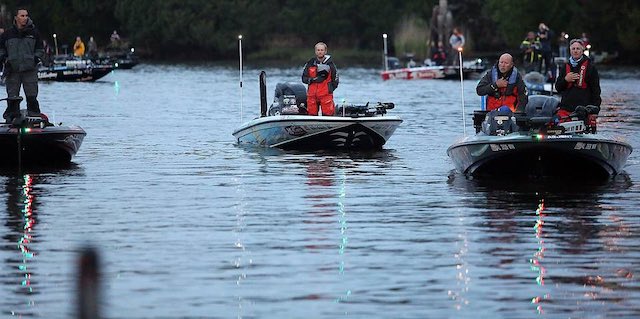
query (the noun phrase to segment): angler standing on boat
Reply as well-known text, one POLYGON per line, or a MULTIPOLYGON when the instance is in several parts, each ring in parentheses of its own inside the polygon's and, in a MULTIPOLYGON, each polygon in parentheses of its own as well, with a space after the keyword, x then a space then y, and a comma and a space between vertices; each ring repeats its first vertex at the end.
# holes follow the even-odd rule
POLYGON ((570 41, 570 57, 565 66, 560 68, 555 88, 562 96, 558 112, 559 117, 565 117, 574 112, 581 113, 582 117, 585 117, 587 113, 592 114, 596 114, 600 111, 601 99, 601 91, 598 72, 593 63, 584 53, 585 48, 583 40, 579 39, 574 39, 570 41))
POLYGON ((491 111, 507 105, 512 112, 523 111, 528 101, 526 89, 524 82, 513 62, 513 58, 509 53, 505 53, 500 56, 498 63, 491 68, 482 78, 479 82, 476 89, 478 95, 483 96, 487 96, 486 107, 486 111, 491 111))
POLYGON ((308 84, 307 97, 307 113, 310 115, 318 115, 318 103, 321 107, 322 115, 334 115, 335 111, 335 107, 333 99, 333 91, 338 87, 339 81, 336 67, 330 55, 327 55, 327 44, 320 42, 315 45, 315 57, 310 59, 304 66, 302 77, 302 82, 308 84))
POLYGON ((27 101, 27 109, 30 115, 40 115, 40 111, 39 104, 37 100, 38 90, 37 64, 44 59, 44 51, 42 42, 38 31, 29 16, 28 11, 24 8, 20 8, 16 10, 13 27, 3 33, 0 37, 0 63, 4 63, 4 67, 6 78, 6 90, 9 98, 7 108, 3 115, 4 119, 8 121, 19 113, 20 104, 20 100, 10 98, 18 98, 20 94, 20 88, 22 85, 27 101))

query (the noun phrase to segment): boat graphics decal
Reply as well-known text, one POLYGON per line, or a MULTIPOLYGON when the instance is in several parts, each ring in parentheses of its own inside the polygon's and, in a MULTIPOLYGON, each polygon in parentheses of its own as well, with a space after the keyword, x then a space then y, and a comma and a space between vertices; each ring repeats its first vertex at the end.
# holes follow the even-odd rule
POLYGON ((490 146, 491 150, 495 152, 500 151, 516 150, 514 144, 490 144, 490 146))
POLYGON ((306 134, 307 134, 307 132, 303 127, 299 126, 291 125, 293 126, 288 126, 284 128, 290 136, 302 136, 306 134))
POLYGON ((593 150, 598 149, 598 147, 599 143, 593 143, 577 142, 574 148, 574 149, 579 150, 593 150))

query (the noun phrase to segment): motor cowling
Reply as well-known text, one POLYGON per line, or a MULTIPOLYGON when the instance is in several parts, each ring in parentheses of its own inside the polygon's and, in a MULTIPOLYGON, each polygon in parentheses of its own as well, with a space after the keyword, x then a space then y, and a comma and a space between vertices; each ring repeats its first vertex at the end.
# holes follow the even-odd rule
POLYGON ((306 88, 303 84, 290 82, 286 82, 282 83, 277 83, 275 90, 274 100, 269 109, 269 115, 292 115, 307 114, 306 101, 306 88))

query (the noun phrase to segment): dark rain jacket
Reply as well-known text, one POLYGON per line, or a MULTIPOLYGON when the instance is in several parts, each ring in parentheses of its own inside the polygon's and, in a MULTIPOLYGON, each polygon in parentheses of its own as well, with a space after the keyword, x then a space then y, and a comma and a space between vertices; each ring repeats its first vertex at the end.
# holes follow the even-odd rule
POLYGON ((584 106, 588 105, 601 106, 601 90, 599 80, 599 75, 597 69, 593 66, 593 62, 584 54, 579 63, 573 68, 569 62, 564 66, 559 68, 559 72, 555 86, 557 91, 562 94, 562 98, 559 107, 568 111, 573 112, 578 105, 584 106), (565 79, 568 70, 575 73, 581 74, 582 78, 572 83, 568 83, 565 79))
POLYGON ((26 26, 20 31, 14 23, 13 27, 3 33, 0 37, 0 63, 5 63, 5 73, 29 71, 36 70, 38 62, 42 61, 44 57, 44 48, 39 33, 31 19, 29 19, 26 26))
POLYGON ((304 67, 302 77, 302 82, 309 85, 308 91, 314 91, 319 96, 328 94, 332 94, 334 90, 338 87, 339 79, 336 67, 330 55, 325 55, 324 61, 318 61, 316 57, 309 60, 304 67), (319 72, 318 69, 322 69, 322 65, 329 66, 329 72, 319 72), (314 77, 311 73, 317 73, 314 77))

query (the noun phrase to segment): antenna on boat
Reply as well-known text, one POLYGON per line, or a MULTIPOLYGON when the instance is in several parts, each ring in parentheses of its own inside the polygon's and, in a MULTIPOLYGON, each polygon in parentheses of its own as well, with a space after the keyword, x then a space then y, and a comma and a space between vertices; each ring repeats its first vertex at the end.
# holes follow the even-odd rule
POLYGON ((57 34, 54 33, 53 35, 55 48, 55 54, 57 55, 59 54, 58 49, 57 38, 57 34))
POLYGON ((466 136, 466 127, 465 110, 464 93, 463 70, 462 47, 458 47, 459 65, 459 69, 461 85, 461 93, 462 109, 463 129, 463 136, 466 136))
POLYGON ((240 95, 240 103, 241 123, 243 119, 243 96, 242 92, 243 82, 243 71, 242 50, 242 35, 238 35, 239 47, 239 75, 240 95))
POLYGON ((383 63, 384 71, 388 71, 388 62, 387 39, 387 34, 385 33, 382 35, 383 39, 383 63))

